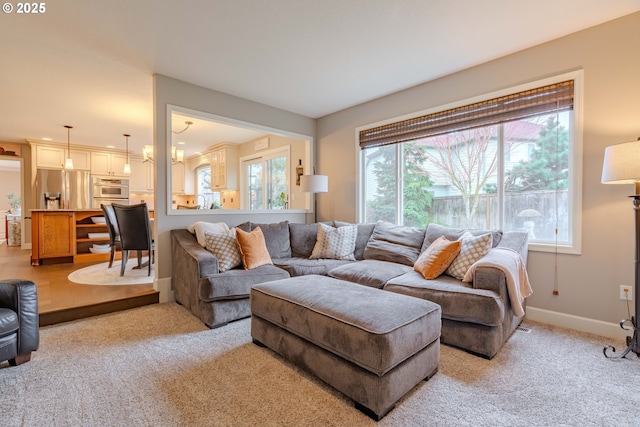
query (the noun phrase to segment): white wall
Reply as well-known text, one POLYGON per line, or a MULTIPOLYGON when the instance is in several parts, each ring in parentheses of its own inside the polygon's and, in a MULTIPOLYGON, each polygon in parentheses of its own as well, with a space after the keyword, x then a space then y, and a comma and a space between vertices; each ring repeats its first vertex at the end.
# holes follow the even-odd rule
POLYGON ((246 221, 269 223, 287 220, 294 222, 305 222, 306 213, 298 211, 292 212, 275 211, 267 213, 255 213, 243 211, 234 212, 219 210, 202 213, 197 212, 179 211, 172 215, 167 214, 167 181, 167 140, 166 121, 167 105, 173 105, 245 122, 302 136, 311 141, 315 139, 315 120, 310 118, 187 83, 161 75, 154 75, 154 119, 155 187, 156 267, 156 285, 160 292, 161 302, 171 299, 170 279, 171 275, 171 252, 170 229, 183 228, 196 221, 226 222, 230 227, 246 221))
POLYGON ((618 297, 619 284, 632 285, 634 281, 633 271, 634 244, 632 203, 626 196, 633 193, 633 186, 613 186, 600 184, 603 153, 606 146, 636 139, 640 132, 640 12, 522 51, 443 78, 323 117, 317 121, 317 173, 329 175, 329 192, 318 196, 319 220, 338 219, 348 221, 356 221, 356 150, 355 131, 357 127, 484 94, 577 69, 584 69, 583 227, 581 255, 557 255, 558 296, 552 295, 555 267, 555 255, 551 253, 529 252, 529 272, 535 293, 528 300, 529 313, 556 312, 568 318, 574 316, 615 324, 627 315, 624 303, 618 297))

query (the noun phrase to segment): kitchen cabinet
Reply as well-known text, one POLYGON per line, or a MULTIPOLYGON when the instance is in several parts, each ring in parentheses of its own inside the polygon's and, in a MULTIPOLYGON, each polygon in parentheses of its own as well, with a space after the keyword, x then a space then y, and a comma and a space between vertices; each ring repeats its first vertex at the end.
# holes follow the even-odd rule
POLYGON ((129 176, 124 173, 124 166, 126 162, 126 155, 124 154, 105 152, 91 152, 91 173, 96 175, 111 176, 129 176))
POLYGON ((176 163, 172 165, 172 170, 171 174, 172 180, 172 185, 171 189, 173 194, 185 194, 185 163, 176 163))
MULTIPOLYGON (((65 148, 55 146, 43 145, 36 145, 36 167, 43 169, 56 169, 60 170, 64 168, 67 153, 65 148)), ((79 170, 90 170, 90 152, 82 150, 72 150, 70 152, 70 156, 74 164, 74 169, 79 170)))
POLYGON ((238 190, 238 173, 239 151, 238 147, 226 146, 226 147, 214 150, 210 153, 211 157, 211 191, 234 190, 238 190))
MULTIPOLYGON (((32 224, 32 248, 31 263, 35 266, 45 263, 109 261, 110 253, 91 253, 89 249, 95 243, 109 243, 107 226, 103 223, 97 224, 92 221, 91 217, 104 215, 100 209, 90 210, 31 210, 32 224), (89 233, 102 233, 103 237, 89 237, 89 233)), ((121 258, 119 250, 116 254, 116 259, 121 258)))
POLYGON ((63 148, 43 145, 37 145, 36 148, 36 168, 60 169, 64 169, 65 157, 65 149, 63 148))
POLYGON ((55 258, 72 258, 75 254, 75 241, 76 231, 73 211, 34 211, 32 213, 32 265, 39 265, 42 259, 55 258))
POLYGON ((133 157, 131 155, 129 159, 131 168, 130 183, 130 193, 153 193, 154 189, 153 168, 153 163, 149 162, 144 162, 142 157, 133 157))

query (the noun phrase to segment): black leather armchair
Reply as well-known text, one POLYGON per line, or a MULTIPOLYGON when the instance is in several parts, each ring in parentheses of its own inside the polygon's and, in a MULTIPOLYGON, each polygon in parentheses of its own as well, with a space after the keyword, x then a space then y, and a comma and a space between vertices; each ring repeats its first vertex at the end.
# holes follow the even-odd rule
POLYGON ((8 360, 10 365, 15 366, 29 361, 31 357, 31 352, 37 350, 39 345, 39 324, 37 291, 36 286, 32 281, 16 279, 2 279, 0 283, 0 362, 8 360))

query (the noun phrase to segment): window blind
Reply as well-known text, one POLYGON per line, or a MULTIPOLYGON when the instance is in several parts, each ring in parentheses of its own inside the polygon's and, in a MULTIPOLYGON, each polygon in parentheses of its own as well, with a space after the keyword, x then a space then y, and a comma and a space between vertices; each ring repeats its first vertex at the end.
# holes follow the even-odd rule
POLYGON ((574 96, 574 80, 562 82, 499 97, 443 111, 360 131, 359 136, 359 144, 362 149, 398 143, 448 133, 497 124, 555 111, 572 109, 574 96))

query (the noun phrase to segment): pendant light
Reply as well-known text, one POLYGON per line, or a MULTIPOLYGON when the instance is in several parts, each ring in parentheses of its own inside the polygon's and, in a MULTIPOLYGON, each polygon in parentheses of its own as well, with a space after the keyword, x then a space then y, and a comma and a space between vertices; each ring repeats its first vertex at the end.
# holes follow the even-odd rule
POLYGON ((67 157, 65 161, 65 169, 68 170, 73 170, 74 168, 73 161, 70 155, 70 130, 74 127, 67 125, 63 127, 67 128, 68 134, 68 142, 67 153, 67 157))
POLYGON ((126 163, 125 163, 123 172, 128 175, 131 174, 131 169, 129 161, 128 139, 131 136, 128 134, 123 134, 124 137, 125 135, 126 141, 126 163))

